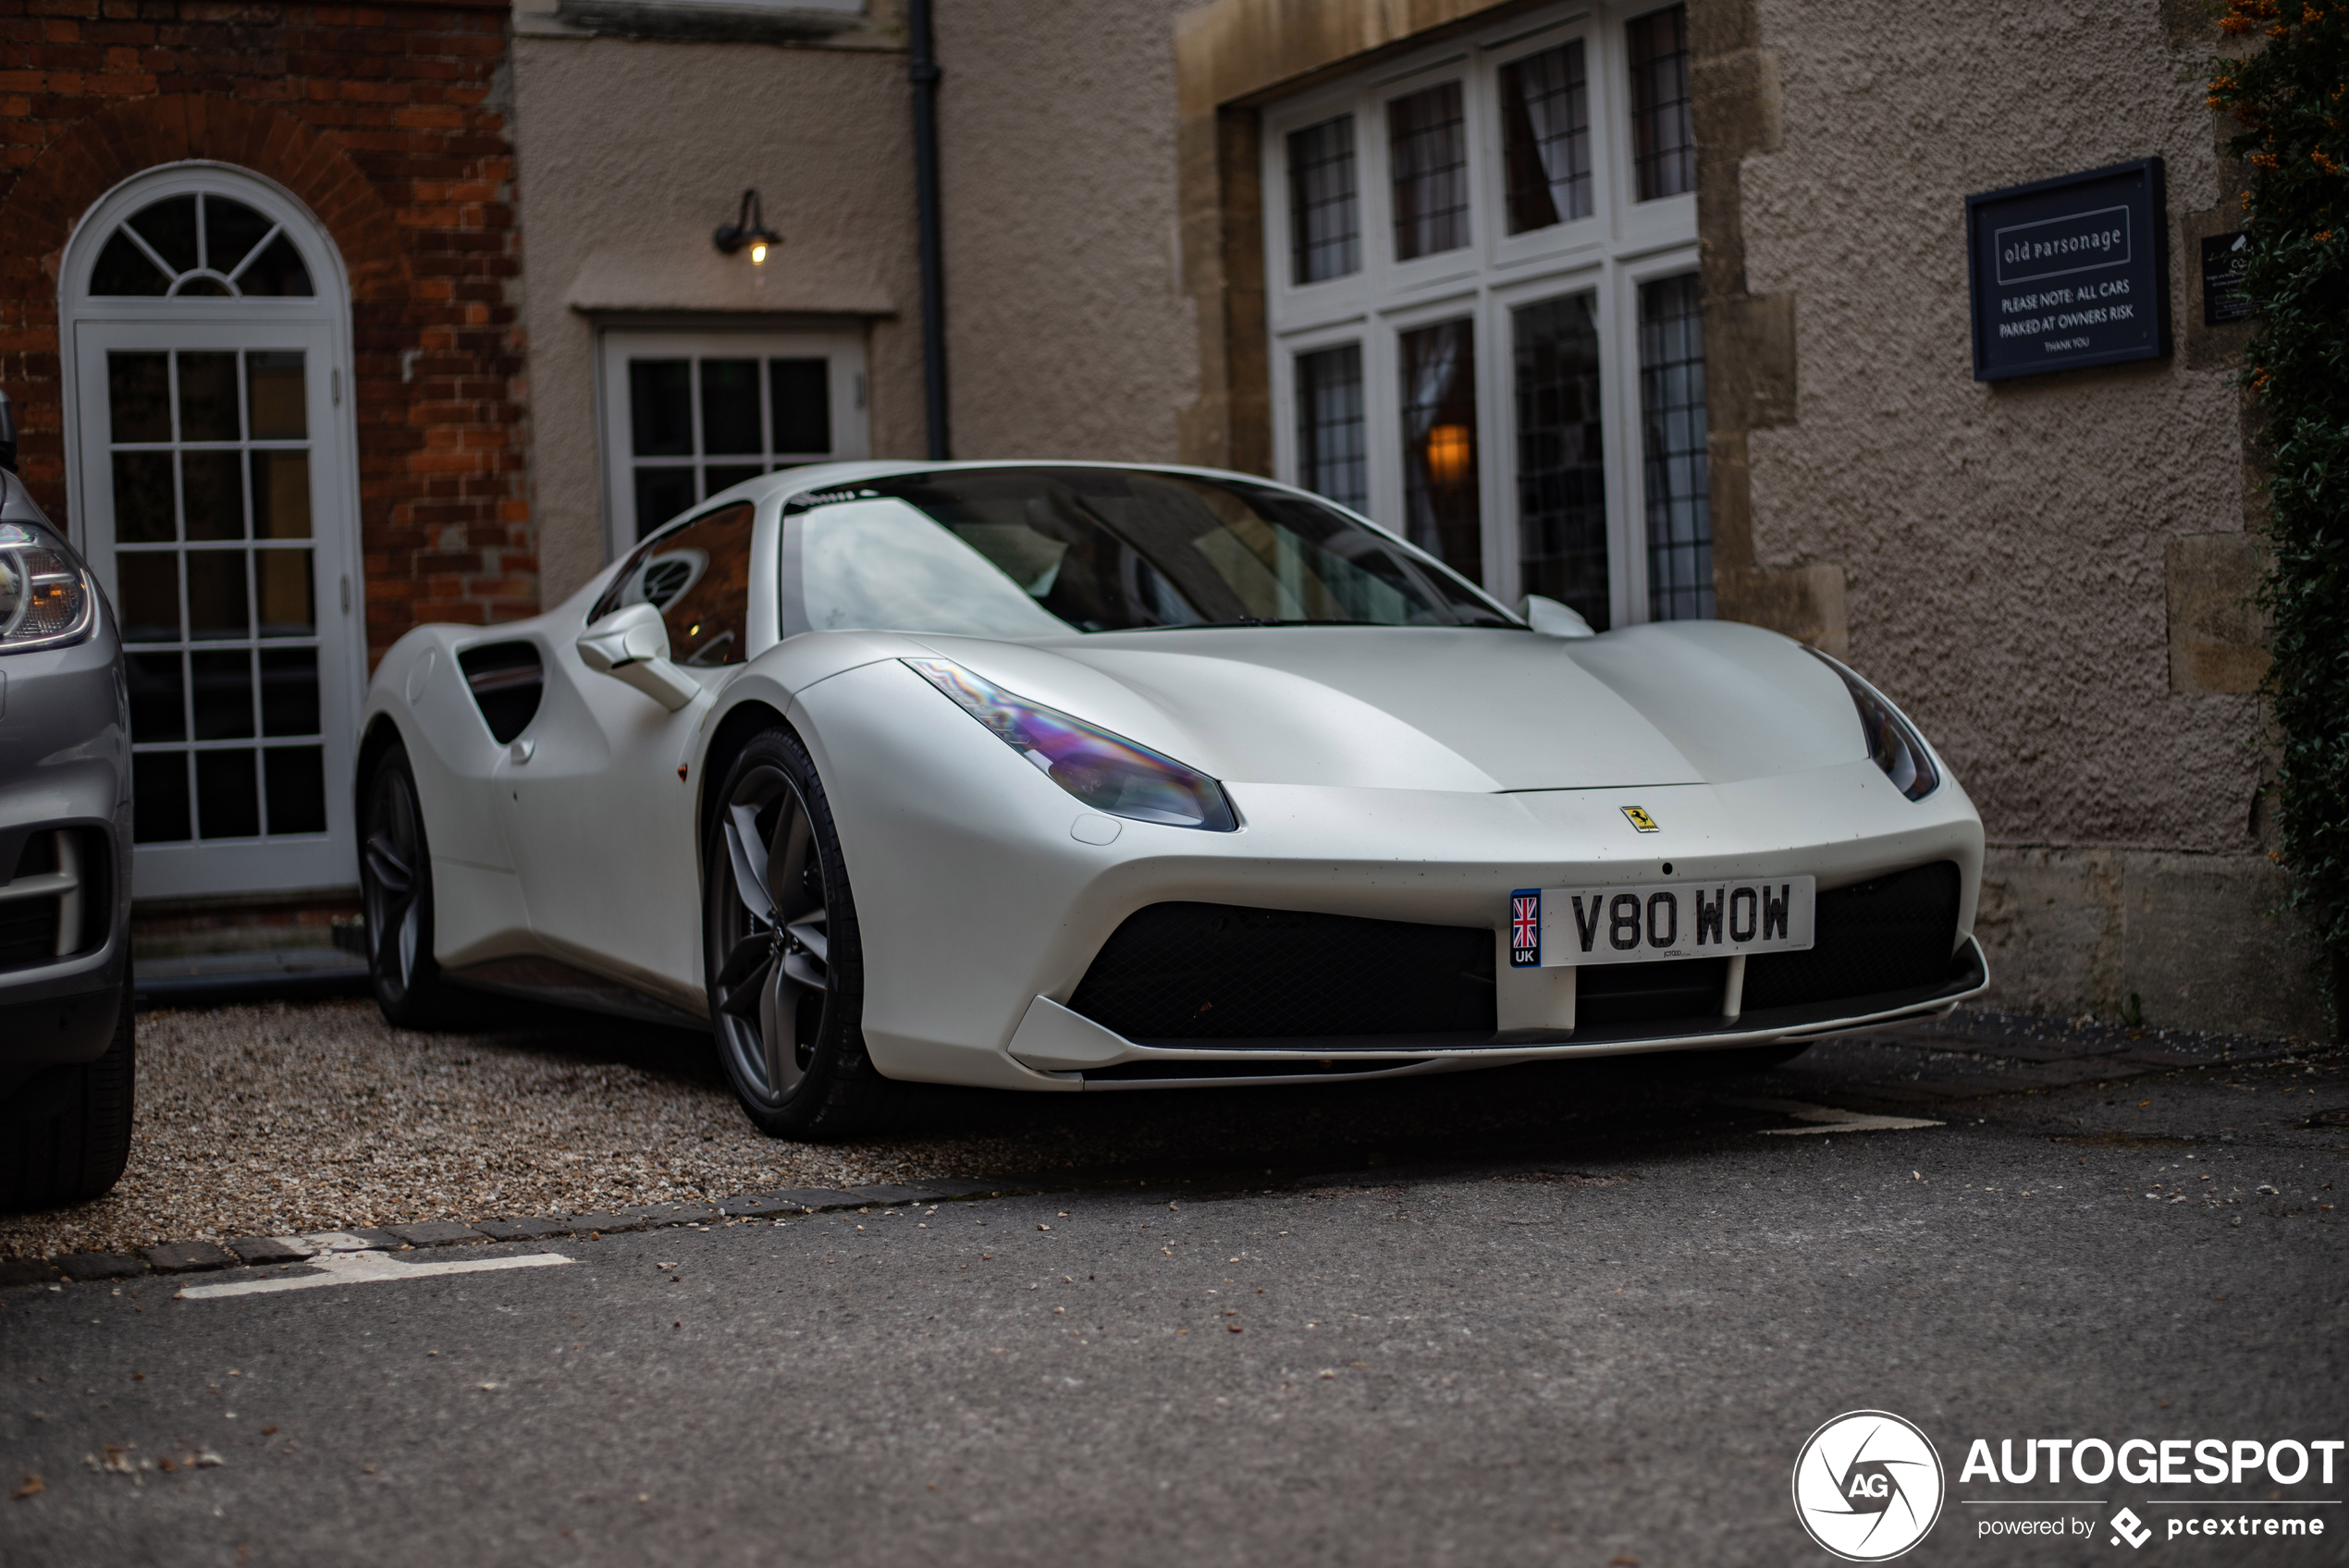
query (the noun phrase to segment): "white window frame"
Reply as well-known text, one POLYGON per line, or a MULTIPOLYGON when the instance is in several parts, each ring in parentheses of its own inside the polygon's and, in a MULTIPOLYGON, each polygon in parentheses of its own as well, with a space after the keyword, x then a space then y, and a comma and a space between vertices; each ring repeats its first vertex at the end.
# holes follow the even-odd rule
POLYGON ((1694 193, 1634 202, 1627 23, 1662 7, 1654 0, 1630 4, 1556 6, 1457 38, 1268 106, 1262 113, 1262 178, 1275 474, 1293 483, 1298 478, 1295 358, 1313 350, 1358 342, 1362 349, 1369 516, 1400 533, 1405 515, 1397 337, 1409 329, 1465 315, 1474 320, 1484 585, 1507 604, 1520 598, 1511 310, 1559 295, 1594 291, 1599 334, 1612 624, 1630 625, 1648 619, 1646 508, 1642 452, 1637 287, 1643 282, 1696 271, 1698 255, 1694 193), (1576 39, 1583 41, 1591 107, 1593 215, 1515 236, 1506 235, 1498 73, 1503 66, 1576 39), (1395 262, 1386 129, 1386 103, 1449 79, 1462 82, 1471 207, 1468 247, 1408 262, 1395 262), (1342 114, 1352 114, 1362 266, 1353 274, 1302 286, 1292 281, 1286 152, 1289 133, 1342 114))
MULTIPOLYGON (((822 461, 864 459, 869 454, 865 333, 860 329, 838 327, 674 328, 608 325, 599 333, 597 394, 605 505, 607 560, 623 557, 638 545, 628 365, 632 359, 779 358, 826 358, 834 448, 822 461)), ((692 377, 695 440, 700 440, 699 377, 692 377)), ((691 510, 707 497, 697 497, 691 510)))

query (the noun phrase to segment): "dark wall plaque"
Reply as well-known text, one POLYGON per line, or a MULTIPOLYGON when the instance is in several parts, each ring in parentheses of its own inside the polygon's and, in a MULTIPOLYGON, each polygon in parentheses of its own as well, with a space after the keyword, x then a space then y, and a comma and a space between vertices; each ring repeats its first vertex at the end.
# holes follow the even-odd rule
POLYGON ((2170 350, 2168 237, 2161 159, 2154 158, 1967 197, 1974 378, 1983 381, 2165 356, 2170 350))
POLYGON ((2247 248, 2246 236, 2240 231, 2205 238, 2200 242, 2204 322, 2208 326, 2248 319, 2256 313, 2251 299, 2243 290, 2244 262, 2247 248))

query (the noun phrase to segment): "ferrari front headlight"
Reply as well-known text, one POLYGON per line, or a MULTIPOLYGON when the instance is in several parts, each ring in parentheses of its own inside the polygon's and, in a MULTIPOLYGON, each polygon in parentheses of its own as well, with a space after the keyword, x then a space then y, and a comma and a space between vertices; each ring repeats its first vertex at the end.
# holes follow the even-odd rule
MULTIPOLYGON (((94 619, 95 596, 82 571, 71 557, 59 551, 40 547, 6 547, 11 541, 0 536, 0 655, 76 641, 89 631, 94 619)), ((5 533, 21 534, 26 531, 10 527, 5 533)))
POLYGON ((908 658, 903 661, 1077 800, 1102 813, 1145 822, 1216 831, 1236 830, 1236 817, 1218 781, 1173 759, 1076 717, 1011 694, 949 659, 908 658))
POLYGON ((1830 656, 1813 647, 1810 651, 1836 672, 1844 683, 1857 709, 1871 758, 1903 794, 1911 800, 1920 800, 1938 787, 1940 778, 1931 754, 1918 731, 1893 704, 1855 672, 1830 656))

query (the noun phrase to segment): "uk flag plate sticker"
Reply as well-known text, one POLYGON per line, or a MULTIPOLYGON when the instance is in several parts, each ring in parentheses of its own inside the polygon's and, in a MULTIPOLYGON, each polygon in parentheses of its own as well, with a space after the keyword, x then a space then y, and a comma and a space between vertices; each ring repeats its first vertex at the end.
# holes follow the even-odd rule
POLYGON ((1538 967, 1541 962, 1542 892, 1537 888, 1514 890, 1510 897, 1510 962, 1513 967, 1538 967))

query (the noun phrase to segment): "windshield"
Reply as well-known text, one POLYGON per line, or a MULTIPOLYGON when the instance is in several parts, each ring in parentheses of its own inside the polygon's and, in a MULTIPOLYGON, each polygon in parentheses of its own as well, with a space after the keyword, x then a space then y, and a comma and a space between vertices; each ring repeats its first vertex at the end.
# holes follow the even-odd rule
POLYGON ((1449 570, 1322 503, 1265 485, 1170 472, 1044 467, 947 471, 886 478, 795 498, 786 509, 782 595, 786 630, 893 630, 1015 638, 1172 627, 1250 625, 1516 626, 1515 622, 1449 570))

